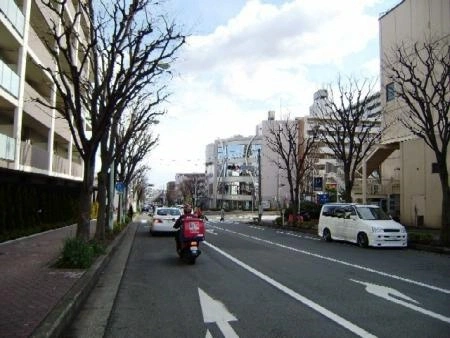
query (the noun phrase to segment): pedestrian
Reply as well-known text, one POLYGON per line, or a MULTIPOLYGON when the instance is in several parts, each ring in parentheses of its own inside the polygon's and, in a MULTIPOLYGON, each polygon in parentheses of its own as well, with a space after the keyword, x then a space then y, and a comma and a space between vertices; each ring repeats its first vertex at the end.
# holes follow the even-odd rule
POLYGON ((220 214, 220 221, 223 222, 224 220, 224 210, 222 207, 220 214))

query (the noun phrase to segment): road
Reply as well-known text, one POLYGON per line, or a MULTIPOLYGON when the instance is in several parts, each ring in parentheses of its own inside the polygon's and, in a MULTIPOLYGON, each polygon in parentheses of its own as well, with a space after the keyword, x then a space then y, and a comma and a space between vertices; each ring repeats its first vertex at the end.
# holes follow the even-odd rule
POLYGON ((206 242, 202 245, 202 254, 194 265, 187 265, 179 260, 175 252, 173 236, 151 237, 146 223, 139 224, 104 337, 355 337, 450 337, 450 257, 407 249, 362 249, 354 245, 338 242, 326 243, 315 236, 234 222, 211 222, 207 224, 206 242))

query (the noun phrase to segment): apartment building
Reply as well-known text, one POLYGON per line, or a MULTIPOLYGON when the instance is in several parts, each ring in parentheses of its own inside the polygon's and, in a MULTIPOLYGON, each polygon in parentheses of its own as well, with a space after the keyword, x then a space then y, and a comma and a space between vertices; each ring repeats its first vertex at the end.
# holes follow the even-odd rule
MULTIPOLYGON (((441 223, 441 208, 442 200, 441 189, 438 175, 432 167, 436 160, 434 154, 422 140, 413 135, 401 124, 397 122, 399 115, 405 108, 395 95, 395 89, 389 81, 387 75, 387 70, 381 67, 381 102, 385 125, 389 126, 382 138, 382 143, 379 148, 367 161, 373 164, 382 165, 384 173, 389 173, 393 181, 399 181, 398 188, 400 197, 399 206, 401 223, 412 226, 423 226, 433 228, 439 228, 441 223)), ((423 42, 433 40, 439 40, 448 44, 450 40, 450 2, 446 0, 434 0, 430 1, 416 0, 404 0, 379 18, 380 36, 380 53, 381 65, 383 65, 386 57, 391 57, 393 48, 403 43, 423 42)), ((447 152, 447 166, 450 166, 450 157, 447 152)))
MULTIPOLYGON (((41 0, 1 0, 0 6, 0 165, 3 177, 26 173, 44 180, 49 178, 70 182, 82 181, 83 171, 82 161, 74 145, 71 133, 65 120, 54 110, 45 107, 35 101, 37 97, 53 106, 59 100, 50 77, 43 71, 39 65, 56 69, 55 63, 43 39, 50 39, 48 33, 54 22, 59 22, 53 13, 43 5, 41 0)), ((68 0, 65 5, 68 17, 73 16, 80 0, 68 0)), ((79 29, 80 37, 87 36, 87 21, 81 18, 79 29)))
MULTIPOLYGON (((345 187, 343 165, 336 157, 332 149, 326 145, 323 141, 317 140, 318 146, 317 150, 312 154, 314 163, 312 171, 307 179, 309 182, 305 184, 307 195, 313 196, 313 200, 317 200, 318 196, 323 194, 330 189, 336 189, 338 192, 345 187)), ((297 118, 300 126, 301 134, 307 135, 311 135, 313 128, 322 126, 329 106, 328 101, 330 100, 327 89, 320 89, 313 94, 313 103, 310 107, 310 112, 309 116, 297 118)), ((368 188, 365 193, 364 198, 372 203, 383 204, 391 197, 381 190, 380 185, 383 175, 381 168, 374 166, 371 173, 377 172, 375 176, 370 177, 365 183, 368 188)), ((365 105, 364 115, 361 123, 379 120, 381 113, 381 104, 380 93, 378 92, 369 97, 365 105)), ((355 180, 352 192, 352 199, 359 202, 363 202, 363 184, 361 173, 355 180)), ((369 132, 375 135, 379 133, 381 126, 381 121, 378 126, 373 127, 369 132)))

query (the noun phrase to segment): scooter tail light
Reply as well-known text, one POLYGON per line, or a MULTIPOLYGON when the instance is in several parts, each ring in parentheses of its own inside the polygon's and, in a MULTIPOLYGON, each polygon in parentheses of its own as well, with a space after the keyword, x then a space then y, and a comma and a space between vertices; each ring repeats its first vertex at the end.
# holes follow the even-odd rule
POLYGON ((191 246, 197 246, 197 242, 193 241, 189 244, 191 244, 191 246))

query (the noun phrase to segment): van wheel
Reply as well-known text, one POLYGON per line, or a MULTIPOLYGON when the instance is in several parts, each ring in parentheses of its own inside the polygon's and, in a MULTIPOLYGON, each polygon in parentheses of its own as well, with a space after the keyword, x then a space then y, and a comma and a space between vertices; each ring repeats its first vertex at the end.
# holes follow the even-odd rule
POLYGON ((357 242, 358 246, 363 248, 367 248, 369 243, 368 244, 368 239, 366 234, 364 233, 359 233, 357 236, 357 242))
POLYGON ((328 230, 327 228, 323 230, 323 239, 328 242, 331 242, 332 240, 331 234, 329 230, 329 228, 328 230))

